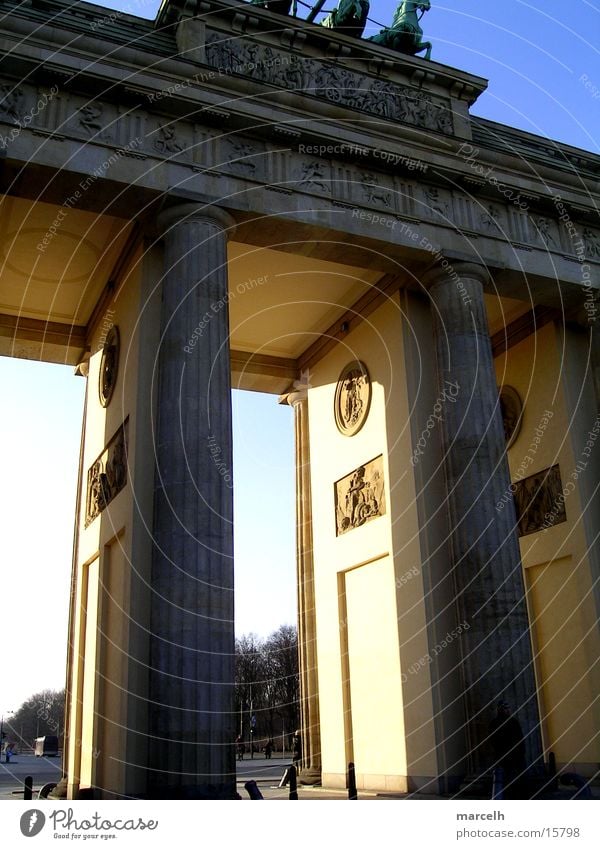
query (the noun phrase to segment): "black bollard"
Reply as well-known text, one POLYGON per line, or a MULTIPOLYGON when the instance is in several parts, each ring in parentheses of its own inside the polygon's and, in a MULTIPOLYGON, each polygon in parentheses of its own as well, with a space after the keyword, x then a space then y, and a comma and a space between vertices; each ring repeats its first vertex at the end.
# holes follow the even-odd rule
POLYGON ((250 780, 243 784, 251 800, 260 800, 264 799, 264 798, 255 780, 250 780))
POLYGON ((558 790, 558 781, 556 764, 556 760, 554 752, 550 752, 548 760, 548 774, 550 779, 551 779, 548 783, 548 789, 553 792, 558 790))
POLYGON ((24 797, 23 795, 24 800, 32 800, 33 780, 32 776, 26 776, 24 784, 24 797))
POLYGON ((356 783, 355 766, 353 762, 348 763, 347 783, 348 789, 348 796, 349 800, 356 800, 358 799, 356 783))
POLYGON ((495 767, 493 774, 492 799, 504 800, 505 774, 503 767, 495 767))
POLYGON ((297 773, 296 768, 293 764, 289 769, 289 800, 298 800, 297 783, 297 773))

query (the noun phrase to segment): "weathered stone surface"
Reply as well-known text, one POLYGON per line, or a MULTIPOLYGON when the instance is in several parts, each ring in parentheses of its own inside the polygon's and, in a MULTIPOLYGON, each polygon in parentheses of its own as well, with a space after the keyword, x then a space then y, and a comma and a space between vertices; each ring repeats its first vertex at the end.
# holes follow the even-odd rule
POLYGON ((235 790, 233 703, 234 658, 232 485, 225 482, 232 473, 232 450, 227 298, 226 216, 187 203, 163 214, 165 253, 161 339, 158 357, 159 384, 155 482, 154 551, 152 575, 149 795, 153 797, 233 798, 235 790))
POLYGON ((512 498, 503 504, 502 495, 509 491, 510 481, 505 452, 505 440, 488 330, 482 283, 486 274, 484 268, 460 263, 433 274, 428 280, 434 318, 439 391, 449 390, 455 402, 446 404, 440 427, 447 489, 447 507, 450 517, 452 561, 459 618, 470 626, 461 633, 464 687, 468 718, 471 767, 476 770, 485 764, 486 740, 495 702, 505 698, 518 713, 526 738, 529 763, 537 763, 541 756, 541 740, 532 654, 515 513, 512 498))

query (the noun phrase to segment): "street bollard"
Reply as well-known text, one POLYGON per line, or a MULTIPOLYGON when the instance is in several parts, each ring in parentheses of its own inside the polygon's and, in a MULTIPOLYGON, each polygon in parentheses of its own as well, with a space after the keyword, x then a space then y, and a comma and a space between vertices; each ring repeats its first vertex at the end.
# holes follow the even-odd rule
POLYGON ((548 783, 548 789, 553 792, 558 790, 558 781, 556 764, 556 760, 554 752, 550 752, 548 762, 548 773, 550 780, 548 783))
POLYGON ((290 775, 290 771, 291 767, 287 767, 284 772, 278 786, 278 789, 282 789, 288 784, 290 775))
POLYGON ((297 774, 296 767, 292 765, 289 769, 289 783, 290 787, 289 794, 289 800, 298 800, 297 783, 297 774))
POLYGON ((493 780, 492 799, 499 800, 504 800, 505 774, 503 767, 495 767, 493 774, 493 780))
POLYGON ((23 795, 24 800, 32 800, 33 780, 32 776, 26 776, 24 783, 24 797, 23 795))
POLYGON ((348 763, 347 783, 348 789, 348 800, 356 800, 358 799, 356 783, 355 766, 353 762, 348 763))
POLYGON ((251 800, 263 800, 264 798, 255 780, 250 780, 243 784, 251 800))

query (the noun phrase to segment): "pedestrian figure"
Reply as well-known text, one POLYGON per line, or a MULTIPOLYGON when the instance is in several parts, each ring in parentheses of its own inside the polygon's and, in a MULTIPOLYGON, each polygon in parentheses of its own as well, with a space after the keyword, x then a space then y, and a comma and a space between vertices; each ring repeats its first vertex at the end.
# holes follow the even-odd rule
POLYGON ((301 734, 300 730, 296 730, 292 742, 293 760, 293 764, 298 767, 302 757, 302 751, 301 734))
POLYGON ((244 757, 245 750, 245 746, 242 740, 241 736, 237 736, 236 742, 238 761, 243 761, 244 757))
POLYGON ((494 752, 494 763, 495 769, 502 768, 504 775, 504 786, 508 792, 507 797, 517 797, 519 793, 515 792, 526 768, 525 757, 525 746, 522 729, 517 718, 512 715, 509 704, 505 701, 500 701, 497 706, 497 714, 490 726, 490 742, 494 752))
POLYGON ((271 757, 273 749, 273 745, 271 740, 269 739, 266 744, 264 748, 265 758, 267 759, 271 759, 271 757))

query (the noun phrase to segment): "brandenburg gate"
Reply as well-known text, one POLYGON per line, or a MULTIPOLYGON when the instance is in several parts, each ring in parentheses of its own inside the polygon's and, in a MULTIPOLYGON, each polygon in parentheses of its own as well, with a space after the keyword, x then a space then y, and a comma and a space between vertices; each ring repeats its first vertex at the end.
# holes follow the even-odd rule
POLYGON ((420 55, 429 49, 404 23, 430 3, 401 3, 393 24, 371 41, 360 39, 360 21, 322 26, 288 15, 288 3, 166 0, 154 21, 65 0, 5 0, 1 31, 0 87, 2 267, 0 282, 0 353, 71 365, 87 385, 81 447, 69 628, 64 793, 70 798, 234 798, 234 630, 231 387, 269 393, 295 410, 297 477, 297 554, 304 779, 343 788, 349 761, 355 762, 359 788, 451 792, 490 763, 488 729, 498 699, 509 701, 525 732, 528 764, 535 770, 551 750, 559 763, 592 775, 600 759, 598 680, 600 585, 598 281, 600 238, 595 202, 600 157, 471 115, 487 81, 420 55))

